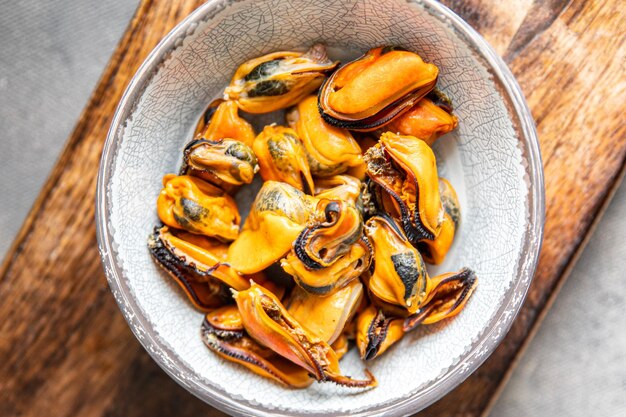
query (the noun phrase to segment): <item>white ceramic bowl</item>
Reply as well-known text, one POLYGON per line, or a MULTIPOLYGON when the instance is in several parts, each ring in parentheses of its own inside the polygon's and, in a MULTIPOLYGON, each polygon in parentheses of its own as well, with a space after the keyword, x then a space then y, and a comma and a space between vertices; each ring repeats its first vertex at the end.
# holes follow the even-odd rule
MULTIPOLYGON (((535 269, 542 236, 544 205, 541 161, 533 120, 518 86, 507 67, 479 35, 450 10, 431 0, 317 0, 286 0, 232 1, 210 0, 182 22, 156 47, 133 79, 119 105, 104 148, 98 183, 97 206, 98 236, 102 260, 113 293, 134 334, 161 367, 193 394, 224 411, 239 415, 399 415, 417 412, 450 391, 476 369, 491 353, 506 334, 522 302, 535 269), (458 191, 462 208, 462 222, 453 247, 444 264, 430 272, 457 270, 466 265, 477 271, 479 286, 462 313, 453 319, 412 332, 398 344, 368 366, 380 382, 378 388, 363 392, 340 388, 332 384, 315 384, 304 390, 288 390, 218 357, 204 346, 198 334, 203 315, 193 309, 176 286, 152 263, 145 240, 158 220, 154 208, 163 174, 178 171, 182 150, 207 103, 220 94, 240 62, 272 51, 304 48, 321 41, 329 45, 331 53, 344 58, 357 55, 375 46, 393 43, 414 51, 440 67, 439 87, 452 98, 459 121, 458 129, 435 143, 441 176, 448 178, 458 191)), ((363 365, 353 350, 340 363, 348 375, 361 376, 363 365)))

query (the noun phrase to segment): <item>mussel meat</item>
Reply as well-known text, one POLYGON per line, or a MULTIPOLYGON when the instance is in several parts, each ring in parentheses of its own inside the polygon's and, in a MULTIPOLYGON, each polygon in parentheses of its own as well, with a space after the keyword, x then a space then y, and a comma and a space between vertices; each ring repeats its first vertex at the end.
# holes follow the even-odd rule
POLYGON ((386 131, 381 137, 378 144, 368 149, 364 156, 367 166, 367 173, 370 179, 378 185, 379 198, 383 211, 390 213, 400 221, 405 232, 413 244, 423 239, 433 240, 439 233, 444 216, 444 211, 440 198, 436 163, 435 156, 432 150, 424 141, 411 136, 402 136, 386 131))
POLYGON ((238 68, 224 94, 225 98, 236 102, 242 110, 252 113, 266 113, 292 106, 317 89, 322 83, 326 75, 337 67, 338 62, 333 62, 328 58, 325 46, 321 44, 315 44, 306 53, 296 52, 276 52, 247 61, 238 68))
POLYGON ((239 109, 236 102, 219 99, 211 103, 198 123, 194 137, 201 139, 205 139, 211 141, 219 141, 227 138, 239 141, 250 147, 251 147, 255 137, 255 133, 251 124, 244 119, 240 117, 238 113, 239 109))
POLYGON ((163 183, 164 187, 161 191, 157 200, 157 209, 158 215, 162 222, 169 226, 212 237, 225 241, 235 240, 239 232, 240 215, 236 203, 233 198, 220 189, 206 182, 199 178, 186 175, 177 176, 173 174, 163 176, 163 183))
POLYGON ((451 318, 458 314, 464 308, 477 285, 477 281, 476 274, 468 268, 463 268, 459 271, 454 273, 447 273, 431 278, 432 284, 432 288, 430 296, 427 302, 414 314, 406 318, 403 327, 405 332, 410 330, 421 324, 433 324, 447 318, 451 318))
POLYGON ((192 304, 202 311, 206 311, 210 309, 224 304, 228 298, 225 286, 231 287, 242 290, 248 288, 250 282, 241 276, 224 262, 228 245, 206 237, 172 229, 167 226, 155 229, 149 238, 148 245, 151 254, 155 260, 175 281, 185 292, 192 304))
POLYGON ((323 212, 323 216, 316 216, 322 220, 309 222, 293 243, 293 249, 287 257, 281 261, 281 265, 286 272, 294 277, 295 282, 307 291, 317 294, 327 294, 335 288, 339 288, 356 278, 368 267, 371 260, 371 249, 362 232, 363 221, 360 211, 353 205, 348 202, 340 200, 323 200, 318 201, 317 212, 323 212))
POLYGON ((308 292, 299 287, 295 287, 286 303, 287 311, 312 335, 323 340, 329 344, 333 344, 341 335, 347 323, 351 320, 360 304, 363 297, 363 286, 359 280, 355 279, 343 287, 325 296, 319 296, 308 292))
POLYGON ((185 148, 183 156, 183 165, 181 169, 181 175, 192 175, 203 179, 227 191, 242 185, 251 183, 255 174, 259 169, 257 158, 251 148, 242 142, 237 140, 226 138, 218 141, 199 139, 190 142, 185 148))
POLYGON ((387 317, 382 309, 371 304, 357 316, 356 342, 361 358, 365 360, 371 360, 377 357, 383 353, 391 346, 403 337, 405 333, 404 326, 405 319, 391 316, 387 317))
POLYGON ((426 239, 419 242, 417 247, 426 262, 433 264, 438 264, 442 263, 452 244, 460 219, 460 206, 456 192, 447 179, 439 178, 439 189, 442 203, 445 213, 439 233, 433 240, 426 239))
POLYGON ((314 186, 305 150, 295 130, 283 126, 269 125, 255 138, 253 149, 259 160, 260 172, 264 181, 272 180, 285 182, 308 194, 313 194, 314 186))
POLYGON ((347 352, 349 348, 349 341, 348 337, 345 333, 341 333, 337 339, 331 344, 331 348, 335 351, 338 360, 342 358, 347 352))
POLYGON ((326 295, 334 289, 339 288, 357 278, 369 265, 371 258, 371 249, 366 239, 362 236, 355 244, 351 245, 347 253, 338 257, 336 261, 329 266, 318 269, 310 268, 298 258, 294 251, 290 252, 285 258, 281 260, 281 265, 284 270, 293 277, 297 285, 309 292, 319 295, 326 295))
POLYGON ((415 313, 423 304, 428 296, 430 288, 425 265, 418 251, 412 246, 403 232, 394 219, 385 214, 371 217, 365 224, 365 232, 373 247, 374 256, 373 271, 369 279, 368 286, 370 293, 382 302, 397 306, 406 311, 407 315, 415 313))
POLYGON ((305 369, 278 355, 270 349, 260 345, 246 333, 238 308, 234 305, 229 305, 209 312, 202 323, 201 334, 202 338, 207 347, 226 360, 241 364, 255 373, 291 388, 304 388, 310 385, 313 381, 305 369))
POLYGON ((467 268, 455 273, 448 273, 430 277, 420 254, 410 243, 394 219, 387 215, 380 215, 370 218, 365 225, 365 233, 374 247, 374 266, 367 283, 368 288, 373 299, 385 311, 397 316, 412 316, 411 322, 428 324, 457 314, 464 306, 476 285, 477 281, 474 273, 467 268))
POLYGON ((319 107, 322 116, 327 123, 343 128, 358 130, 373 130, 388 123, 409 109, 434 88, 438 77, 438 69, 434 64, 425 63, 418 54, 395 47, 386 46, 372 49, 356 60, 343 66, 327 79, 320 90, 319 97, 319 107))
POLYGON ((315 197, 321 199, 342 200, 350 203, 358 208, 362 205, 360 201, 363 184, 359 179, 349 175, 335 175, 335 176, 324 178, 315 179, 315 197))
POLYGON ((315 209, 318 200, 303 193, 289 184, 273 181, 267 181, 263 185, 252 204, 248 217, 238 237, 231 245, 228 252, 228 262, 237 270, 245 274, 250 274, 258 272, 268 267, 291 250, 292 244, 306 225, 317 214, 315 209))
POLYGON ((317 381, 331 381, 343 386, 370 388, 376 386, 376 381, 373 375, 366 370, 367 379, 357 380, 341 374, 338 362, 338 357, 329 344, 311 334, 291 315, 274 295, 262 287, 253 283, 249 289, 244 291, 234 292, 234 298, 238 306, 243 324, 248 334, 259 343, 270 348, 275 352, 307 370, 317 381))
POLYGON ((384 127, 387 130, 398 133, 402 135, 410 135, 421 139, 431 146, 440 137, 456 128, 458 121, 457 117, 450 113, 446 105, 439 105, 429 97, 425 97, 419 101, 413 107, 384 127))
POLYGON ((287 114, 287 120, 290 126, 296 130, 305 148, 312 174, 317 177, 327 177, 346 172, 349 168, 364 165, 360 147, 348 130, 329 125, 322 119, 318 109, 316 96, 309 96, 302 101, 287 114))
POLYGON ((294 249, 299 259, 312 269, 320 269, 331 265, 341 256, 347 253, 352 245, 362 236, 363 223, 361 214, 354 205, 342 200, 333 200, 321 199, 316 208, 319 212, 323 212, 323 218, 322 222, 309 223, 293 243, 294 249))

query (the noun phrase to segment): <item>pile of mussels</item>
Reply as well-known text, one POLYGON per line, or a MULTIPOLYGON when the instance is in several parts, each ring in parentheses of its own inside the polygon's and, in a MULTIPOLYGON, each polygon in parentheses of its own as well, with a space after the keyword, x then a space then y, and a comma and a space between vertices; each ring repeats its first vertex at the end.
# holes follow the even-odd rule
POLYGON ((200 333, 206 345, 223 358, 238 363, 263 376, 289 387, 307 387, 314 379, 354 387, 374 387, 377 381, 367 369, 365 380, 342 375, 338 361, 353 340, 363 360, 373 360, 417 325, 431 324, 458 314, 476 287, 476 276, 470 269, 429 277, 424 262, 441 263, 452 243, 461 214, 456 192, 447 180, 438 177, 432 142, 458 125, 449 100, 435 89, 439 69, 414 53, 395 47, 379 47, 337 69, 339 63, 329 60, 324 45, 316 45, 306 52, 277 52, 248 61, 239 67, 221 99, 212 103, 198 125, 194 140, 186 146, 180 175, 166 174, 156 207, 163 224, 149 237, 149 249, 157 263, 175 279, 196 308, 207 314, 200 333), (240 231, 240 215, 233 195, 243 184, 250 184, 258 171, 264 182, 240 231), (287 108, 286 126, 268 125, 257 136, 250 124, 238 112, 265 113, 287 108))

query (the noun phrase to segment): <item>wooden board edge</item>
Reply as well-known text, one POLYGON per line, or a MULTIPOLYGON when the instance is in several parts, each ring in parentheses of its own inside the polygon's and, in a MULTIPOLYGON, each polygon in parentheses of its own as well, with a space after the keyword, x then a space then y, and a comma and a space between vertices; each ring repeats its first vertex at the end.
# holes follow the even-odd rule
POLYGON ((34 227, 34 223, 46 200, 58 183, 65 169, 71 158, 74 149, 80 141, 88 116, 97 106, 104 91, 113 79, 136 30, 139 26, 140 21, 152 4, 154 0, 141 0, 113 53, 80 115, 69 137, 65 143, 54 165, 36 198, 12 243, 6 253, 4 259, 0 265, 0 281, 2 281, 8 272, 13 260, 21 251, 21 247, 34 227))
POLYGON ((565 267, 562 273, 545 303, 541 308, 537 317, 530 329, 528 334, 519 347, 508 367, 484 409, 479 416, 483 417, 488 417, 511 377, 513 373, 519 364, 530 344, 536 335, 543 321, 551 309, 555 301, 563 286, 571 274, 579 259, 599 224, 626 174, 626 160, 622 162, 622 167, 615 177, 597 211, 583 238, 565 267))

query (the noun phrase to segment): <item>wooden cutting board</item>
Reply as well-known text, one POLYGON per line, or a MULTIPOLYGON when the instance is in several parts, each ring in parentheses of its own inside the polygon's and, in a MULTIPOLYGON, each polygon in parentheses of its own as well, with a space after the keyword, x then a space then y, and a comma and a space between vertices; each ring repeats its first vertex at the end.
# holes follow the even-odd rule
MULTIPOLYGON (((101 267, 96 244, 94 214, 96 174, 103 145, 115 108, 131 77, 157 42, 174 26, 202 2, 197 0, 143 0, 101 79, 55 167, 1 267, 0 276, 0 415, 5 416, 210 416, 222 415, 179 387, 150 358, 131 333, 111 296, 101 267)), ((626 43, 625 9, 620 1, 518 0, 515 4, 493 0, 446 0, 447 4, 481 33, 507 61, 520 83, 537 122, 544 164, 547 205, 545 236, 539 266, 523 309, 503 343, 478 371, 452 392, 419 416, 479 416, 488 412, 561 287, 623 175, 626 155, 626 126, 624 122, 626 43)))

